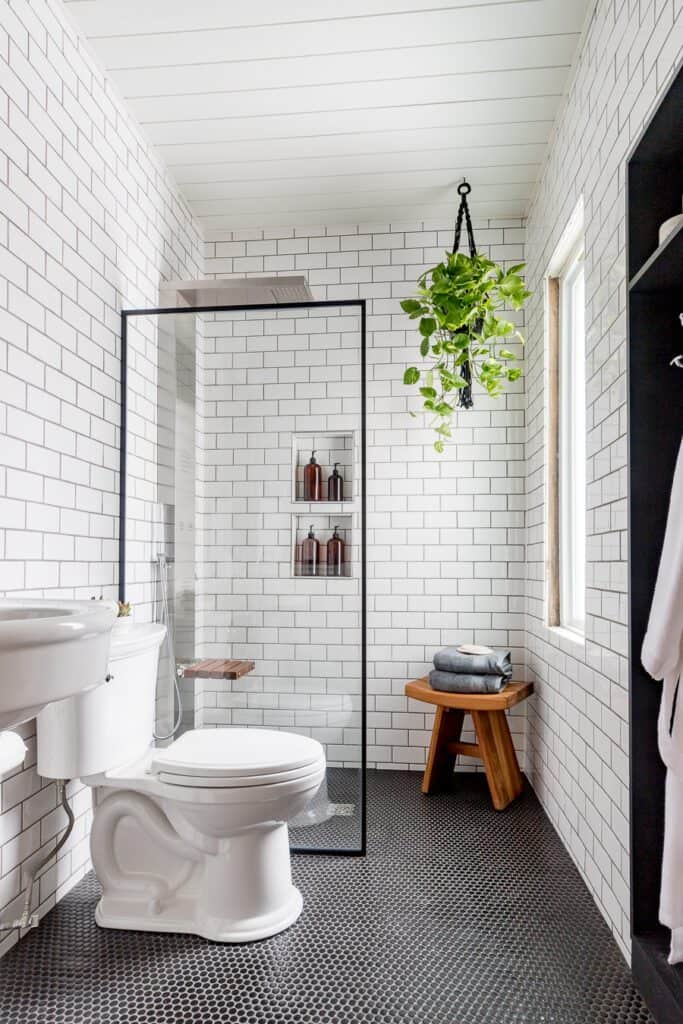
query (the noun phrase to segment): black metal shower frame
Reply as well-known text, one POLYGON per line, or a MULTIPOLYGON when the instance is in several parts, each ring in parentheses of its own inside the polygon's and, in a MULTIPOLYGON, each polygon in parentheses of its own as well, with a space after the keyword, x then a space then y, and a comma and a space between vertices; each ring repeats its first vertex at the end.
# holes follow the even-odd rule
POLYGON ((367 521, 366 498, 367 461, 366 448, 367 421, 366 398, 366 328, 367 316, 365 298, 298 302, 178 307, 162 307, 122 310, 121 315, 120 433, 119 524, 119 600, 125 600, 125 579, 127 431, 127 324, 131 317, 292 309, 359 308, 361 320, 361 428, 360 432, 361 466, 360 550, 361 582, 361 841, 359 849, 292 847, 292 853, 365 857, 367 846, 367 521))

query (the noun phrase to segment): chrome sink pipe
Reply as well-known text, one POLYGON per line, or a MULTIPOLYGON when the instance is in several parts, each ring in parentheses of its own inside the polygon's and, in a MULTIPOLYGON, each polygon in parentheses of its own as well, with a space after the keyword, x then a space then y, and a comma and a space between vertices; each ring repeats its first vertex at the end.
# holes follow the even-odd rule
POLYGON ((68 780, 56 780, 57 792, 58 799, 67 816, 68 822, 66 829, 53 850, 49 851, 41 861, 28 870, 24 902, 21 916, 16 920, 6 923, 0 922, 0 932, 5 931, 30 929, 39 926, 39 916, 37 912, 31 912, 31 902, 34 885, 38 875, 51 859, 57 855, 68 839, 73 829, 75 818, 67 797, 66 788, 68 780))

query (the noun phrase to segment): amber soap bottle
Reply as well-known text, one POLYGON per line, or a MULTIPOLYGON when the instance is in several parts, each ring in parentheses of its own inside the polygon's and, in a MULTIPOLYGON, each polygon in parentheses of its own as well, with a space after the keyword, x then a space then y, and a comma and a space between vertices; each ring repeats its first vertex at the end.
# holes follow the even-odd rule
POLYGON ((315 459, 315 450, 312 451, 310 461, 304 468, 303 479, 304 501, 318 501, 322 500, 322 471, 320 466, 315 459))
POLYGON ((338 470, 337 467, 340 463, 334 463, 333 473, 328 477, 328 501, 343 501, 343 479, 338 470))
POLYGON ((302 574, 305 576, 313 576, 317 575, 320 562, 320 545, 314 534, 313 525, 310 525, 308 536, 302 542, 302 574))
POLYGON ((339 527, 336 525, 333 535, 327 542, 327 575, 334 576, 342 576, 344 571, 344 543, 339 534, 339 527))

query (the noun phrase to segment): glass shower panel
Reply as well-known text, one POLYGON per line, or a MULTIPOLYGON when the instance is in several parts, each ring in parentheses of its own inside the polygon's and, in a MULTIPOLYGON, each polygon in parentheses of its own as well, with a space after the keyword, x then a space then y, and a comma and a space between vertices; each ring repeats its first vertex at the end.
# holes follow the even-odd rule
MULTIPOLYGON (((360 304, 313 304, 304 308, 228 309, 128 316, 128 439, 125 562, 127 594, 148 618, 157 613, 161 551, 168 557, 175 630, 175 655, 180 665, 203 659, 254 661, 255 669, 239 679, 183 679, 183 728, 244 727, 282 729, 311 735, 324 745, 328 764, 327 781, 307 811, 289 826, 295 848, 359 852, 363 843, 363 737, 364 679, 362 632, 363 593, 362 333, 360 304), (304 486, 313 459, 322 487, 314 502, 304 486), (333 488, 328 499, 328 477, 334 476, 333 488)), ((159 719, 172 720, 168 666, 160 671, 159 719)))
MULTIPOLYGON (((122 519, 121 598, 133 603, 136 621, 159 621, 162 617, 162 581, 166 586, 173 631, 175 660, 194 660, 194 620, 196 428, 196 319, 193 313, 174 316, 131 316, 126 318, 126 356, 125 511, 122 519)), ((157 691, 156 733, 163 737, 171 731, 175 720, 174 665, 169 662, 167 645, 162 646, 157 691)), ((191 700, 186 700, 180 731, 192 726, 191 700)))

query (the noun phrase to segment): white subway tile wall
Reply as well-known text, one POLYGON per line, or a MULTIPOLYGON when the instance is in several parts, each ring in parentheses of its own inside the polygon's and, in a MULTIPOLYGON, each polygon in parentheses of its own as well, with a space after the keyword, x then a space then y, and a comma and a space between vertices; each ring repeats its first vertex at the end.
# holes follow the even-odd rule
POLYGON ((527 452, 528 603, 527 620, 530 677, 535 681, 536 696, 531 706, 527 762, 535 790, 572 855, 625 955, 630 956, 629 913, 629 840, 627 510, 627 401, 625 163, 629 150, 680 61, 683 8, 673 0, 599 0, 589 24, 565 108, 555 128, 553 144, 526 223, 529 278, 535 293, 528 307, 527 383, 528 405, 527 452), (544 276, 560 235, 581 195, 584 199, 586 268, 588 509, 587 624, 585 648, 545 626, 545 432, 547 416, 547 365, 544 353, 544 276))
MULTIPOLYGON (((118 505, 120 308, 156 305, 161 279, 202 277, 202 250, 197 228, 170 180, 64 16, 62 4, 51 0, 3 0, 0 22, 0 121, 3 141, 0 156, 0 578, 0 593, 79 597, 116 596, 118 505)), ((27 867, 52 848, 66 818, 56 806, 55 786, 40 779, 35 771, 35 722, 20 727, 30 750, 23 769, 0 783, 0 915, 17 916, 27 867)), ((41 875, 38 887, 42 914, 87 870, 89 860, 90 793, 76 782, 68 785, 77 818, 75 831, 56 862, 41 875)), ((2 938, 0 954, 16 942, 16 931, 2 938)))
MULTIPOLYGON (((368 525, 368 763, 375 767, 423 770, 433 717, 422 705, 408 701, 403 692, 405 681, 427 673, 434 651, 445 644, 467 640, 511 646, 518 677, 524 674, 524 394, 522 381, 502 400, 492 400, 477 392, 475 409, 456 414, 455 443, 442 458, 433 451, 433 436, 422 420, 412 420, 407 412, 417 404, 401 381, 405 367, 419 358, 417 333, 400 309, 399 300, 413 293, 420 272, 442 259, 452 243, 452 224, 410 223, 241 231, 206 243, 206 276, 305 272, 316 300, 367 299, 368 525)), ((524 260, 524 230, 520 220, 475 222, 477 247, 505 264, 524 260)), ((229 699, 244 721, 262 722, 265 710, 249 706, 250 675, 231 687, 229 699)), ((303 431, 295 416, 325 409, 313 394, 291 410, 293 432, 303 431)), ((512 730, 521 758, 524 754, 524 710, 512 714, 512 730)), ((274 340, 279 365, 289 365, 290 335, 274 340)), ((329 414, 327 430, 342 425, 329 414)), ((222 722, 230 708, 214 711, 222 722)), ((289 470, 291 452, 280 453, 289 470)), ((288 709, 290 723, 297 719, 293 709, 288 709)))

